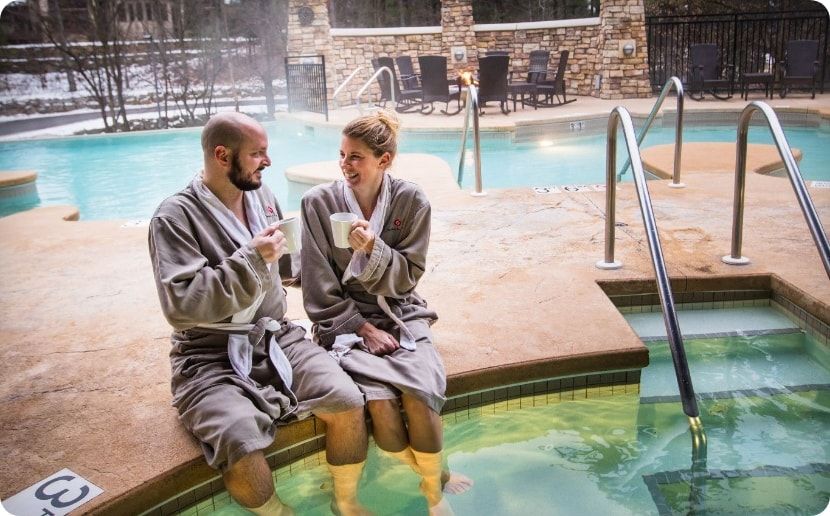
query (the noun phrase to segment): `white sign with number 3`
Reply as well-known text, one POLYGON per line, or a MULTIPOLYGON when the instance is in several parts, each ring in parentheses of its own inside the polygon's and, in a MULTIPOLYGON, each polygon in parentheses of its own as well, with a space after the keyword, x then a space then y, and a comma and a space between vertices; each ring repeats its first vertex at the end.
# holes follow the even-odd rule
POLYGON ((57 516, 64 515, 102 493, 104 491, 68 469, 63 469, 2 502, 3 508, 14 516, 57 516))

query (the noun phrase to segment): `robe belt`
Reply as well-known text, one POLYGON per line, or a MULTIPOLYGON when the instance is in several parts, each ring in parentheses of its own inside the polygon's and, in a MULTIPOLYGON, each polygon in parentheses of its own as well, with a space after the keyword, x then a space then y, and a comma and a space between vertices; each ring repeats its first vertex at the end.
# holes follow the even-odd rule
POLYGON ((263 317, 253 324, 249 323, 210 323, 198 325, 194 329, 209 333, 229 335, 228 344, 228 354, 231 365, 238 376, 249 383, 252 367, 254 347, 260 343, 266 334, 270 333, 270 341, 267 346, 268 356, 283 382, 286 388, 290 390, 293 383, 293 371, 290 363, 274 335, 285 323, 273 319, 269 317, 263 317), (248 338, 238 338, 244 335, 248 338))

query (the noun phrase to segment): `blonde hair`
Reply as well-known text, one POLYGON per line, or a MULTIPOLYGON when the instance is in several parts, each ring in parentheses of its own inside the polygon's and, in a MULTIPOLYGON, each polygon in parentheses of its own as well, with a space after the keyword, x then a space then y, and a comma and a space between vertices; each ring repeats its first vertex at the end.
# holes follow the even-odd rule
POLYGON ((400 125, 398 118, 393 112, 385 110, 378 110, 377 112, 357 118, 348 123, 341 133, 345 136, 360 140, 371 149, 375 157, 379 157, 388 152, 393 159, 397 151, 397 137, 400 125))

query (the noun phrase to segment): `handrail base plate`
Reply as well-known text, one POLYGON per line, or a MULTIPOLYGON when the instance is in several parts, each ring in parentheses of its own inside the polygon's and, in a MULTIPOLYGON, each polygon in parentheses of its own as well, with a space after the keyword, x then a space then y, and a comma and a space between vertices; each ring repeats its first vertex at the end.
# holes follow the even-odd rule
POLYGON ((738 258, 735 258, 730 255, 722 256, 722 261, 727 264, 732 265, 745 265, 750 263, 750 259, 746 257, 742 256, 738 258))

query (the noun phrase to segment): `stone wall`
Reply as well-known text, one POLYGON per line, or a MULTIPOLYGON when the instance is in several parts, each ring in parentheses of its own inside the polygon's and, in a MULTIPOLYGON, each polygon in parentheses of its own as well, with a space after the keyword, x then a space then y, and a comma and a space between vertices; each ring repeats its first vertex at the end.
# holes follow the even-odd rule
MULTIPOLYGON (((472 0, 442 0, 442 27, 382 29, 330 29, 326 0, 289 0, 288 55, 324 54, 326 59, 330 101, 335 88, 359 66, 363 68, 337 98, 341 105, 353 103, 358 90, 373 73, 371 59, 376 56, 421 55, 434 54, 447 56, 450 73, 476 67, 478 55, 489 49, 509 50, 511 54, 511 69, 519 77, 526 72, 530 50, 546 49, 551 51, 551 72, 555 71, 559 53, 566 49, 570 51, 566 79, 567 93, 605 98, 647 97, 652 95, 648 75, 647 52, 643 0, 602 0, 599 18, 548 23, 488 25, 474 26, 472 0), (299 6, 309 7, 315 15, 311 25, 300 26, 298 15, 299 6), (634 53, 627 57, 622 50, 627 41, 634 45, 634 53), (465 57, 458 61, 454 52, 459 46, 465 49, 465 57), (600 89, 595 87, 600 76, 600 89)), ((370 89, 376 99, 379 90, 374 84, 370 89)), ((360 102, 365 102, 369 99, 365 93, 360 102)))
POLYGON ((599 24, 572 27, 550 28, 517 30, 483 31, 476 32, 477 53, 483 54, 487 50, 493 49, 510 51, 510 68, 519 73, 514 73, 514 80, 520 80, 521 73, 529 68, 529 53, 534 50, 547 50, 551 52, 550 70, 555 73, 559 55, 564 49, 569 51, 568 65, 565 77, 568 94, 592 95, 596 93, 593 86, 598 52, 597 45, 599 33, 599 24))
POLYGON ((614 99, 651 96, 651 90, 649 78, 644 8, 641 0, 602 0, 600 7, 600 18, 601 22, 598 45, 600 56, 596 66, 598 73, 602 73, 602 83, 599 96, 603 98, 614 99), (628 57, 624 54, 623 49, 626 43, 634 44, 634 53, 628 57))

